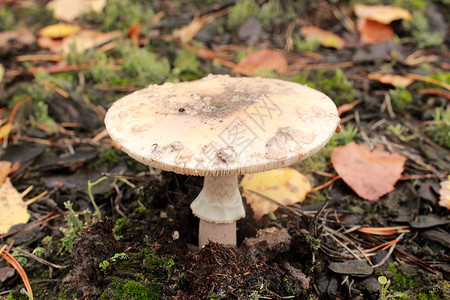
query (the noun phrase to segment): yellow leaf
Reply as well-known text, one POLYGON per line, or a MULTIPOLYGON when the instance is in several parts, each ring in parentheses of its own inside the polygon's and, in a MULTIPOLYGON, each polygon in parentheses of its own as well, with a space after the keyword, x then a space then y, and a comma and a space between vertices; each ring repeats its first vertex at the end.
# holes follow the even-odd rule
POLYGON ((3 65, 1 63, 0 66, 0 85, 2 81, 4 76, 5 70, 3 65))
POLYGON ((303 201, 306 195, 311 189, 311 185, 305 176, 293 168, 283 168, 261 173, 251 174, 246 174, 240 183, 243 189, 243 194, 246 198, 247 202, 252 208, 254 212, 254 216, 255 220, 259 220, 263 215, 278 208, 276 204, 264 199, 262 199, 254 193, 249 191, 253 191, 263 195, 285 205, 287 205, 303 201))
POLYGON ((440 199, 439 205, 448 208, 446 209, 450 209, 450 174, 448 177, 448 180, 441 182, 440 187, 441 185, 440 191, 439 189, 440 199))
POLYGON ((81 30, 81 27, 77 25, 70 24, 64 23, 59 23, 57 24, 51 25, 43 28, 40 31, 41 36, 46 36, 52 38, 60 38, 68 36, 78 32, 81 30))
POLYGON ((337 49, 341 49, 344 48, 346 43, 344 39, 333 33, 326 31, 314 26, 303 26, 300 31, 301 34, 309 39, 316 40, 323 46, 325 47, 329 47, 337 49))
POLYGON ((392 21, 401 19, 411 21, 412 17, 409 11, 405 9, 398 7, 386 5, 371 5, 355 4, 354 10, 357 17, 361 19, 366 18, 386 25, 391 23, 392 21))
POLYGON ((4 124, 4 125, 0 127, 0 140, 1 140, 7 136, 8 136, 11 130, 12 123, 11 125, 11 123, 8 123, 4 124))
POLYGON ((28 222, 30 216, 27 211, 27 207, 26 203, 22 199, 21 194, 13 187, 9 178, 6 178, 5 182, 0 188, 0 234, 7 233, 10 228, 14 225, 28 222))

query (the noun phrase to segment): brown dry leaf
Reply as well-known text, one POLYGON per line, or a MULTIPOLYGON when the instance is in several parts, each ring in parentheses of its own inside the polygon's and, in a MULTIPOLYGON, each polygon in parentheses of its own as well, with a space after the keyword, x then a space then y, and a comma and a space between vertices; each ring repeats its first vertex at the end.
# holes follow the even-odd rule
POLYGON ((406 77, 400 75, 396 75, 380 73, 371 73, 366 76, 370 79, 378 81, 384 84, 401 87, 406 87, 415 81, 414 80, 414 79, 406 77))
POLYGON ((285 205, 289 205, 294 203, 303 201, 307 193, 311 190, 311 186, 307 178, 295 169, 291 168, 283 168, 260 173, 250 174, 245 175, 240 184, 243 189, 243 194, 246 198, 247 202, 252 208, 254 212, 254 219, 257 221, 265 214, 269 212, 274 211, 278 208, 278 205, 260 197, 256 194, 249 191, 253 191, 285 205))
POLYGON ((53 16, 55 19, 67 22, 71 22, 81 15, 90 12, 94 12, 101 13, 106 4, 107 0, 53 0, 47 4, 47 8, 53 10, 53 16))
POLYGON ((344 113, 353 110, 356 105, 360 103, 360 100, 356 100, 352 102, 340 105, 337 109, 338 111, 338 116, 340 116, 344 113))
POLYGON ((0 234, 7 233, 10 228, 14 225, 28 222, 30 216, 27 211, 27 207, 26 203, 22 200, 22 196, 13 186, 9 178, 8 177, 0 188, 0 234))
POLYGON ((13 44, 15 48, 16 48, 28 45, 33 43, 37 40, 35 36, 28 28, 21 28, 16 30, 10 31, 6 31, 0 32, 0 55, 7 53, 11 50, 13 44), (10 42, 15 41, 15 44, 10 42))
POLYGON ((284 55, 279 51, 267 49, 264 49, 251 53, 239 61, 239 63, 232 69, 232 73, 239 73, 243 75, 250 76, 254 76, 258 72, 270 70, 275 71, 280 74, 284 74, 287 70, 287 61, 284 55))
POLYGON ((45 36, 39 36, 37 40, 37 44, 42 48, 48 48, 51 52, 58 53, 58 52, 60 49, 62 44, 62 40, 58 39, 53 39, 49 37, 45 36))
POLYGON ((0 186, 2 185, 5 179, 9 173, 11 168, 11 163, 8 161, 0 161, 0 186))
POLYGON ((357 29, 360 34, 361 38, 361 42, 370 44, 373 43, 388 41, 394 36, 394 31, 390 25, 383 24, 373 20, 362 18, 357 20, 357 29))
POLYGON ((341 49, 345 47, 346 43, 344 39, 333 33, 326 31, 314 26, 303 26, 300 31, 301 34, 309 39, 317 40, 321 45, 325 47, 329 47, 337 49, 341 49))
POLYGON ((62 43, 59 50, 64 54, 72 53, 70 52, 74 51, 79 53, 91 48, 99 46, 123 35, 121 31, 116 31, 105 33, 93 30, 83 30, 75 34, 70 36, 63 39, 62 43))
POLYGON ((193 18, 193 19, 191 23, 180 28, 174 30, 173 35, 174 37, 179 39, 184 43, 191 41, 193 38, 204 25, 205 21, 197 15, 193 18))
POLYGON ((404 164, 407 158, 398 154, 391 154, 385 151, 379 150, 370 151, 367 146, 357 144, 353 142, 344 146, 335 148, 331 155, 332 164, 337 172, 347 184, 350 187, 360 196, 365 199, 375 201, 385 194, 393 190, 395 184, 399 179, 404 169, 404 164))
POLYGON ((42 28, 40 31, 40 35, 52 38, 62 38, 76 33, 80 31, 81 27, 77 25, 70 24, 64 23, 59 23, 57 24, 52 25, 42 28))
POLYGON ((390 24, 392 21, 401 19, 411 21, 412 17, 409 11, 400 7, 391 6, 387 5, 371 5, 355 4, 354 10, 355 14, 358 18, 364 18, 373 20, 383 24, 390 24))
POLYGON ((448 180, 441 182, 440 186, 441 186, 439 191, 440 197, 439 205, 448 208, 446 209, 450 209, 450 176, 448 176, 448 180))

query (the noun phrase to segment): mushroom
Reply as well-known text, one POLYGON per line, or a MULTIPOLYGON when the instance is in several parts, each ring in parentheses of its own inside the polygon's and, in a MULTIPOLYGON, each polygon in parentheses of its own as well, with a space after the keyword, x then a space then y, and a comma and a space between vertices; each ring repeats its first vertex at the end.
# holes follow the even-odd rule
POLYGON ((192 213, 200 218, 199 231, 199 247, 207 244, 209 240, 224 244, 236 245, 236 220, 246 216, 238 184, 238 175, 264 171, 287 166, 304 159, 321 149, 330 139, 340 122, 335 104, 323 93, 299 84, 276 79, 258 78, 234 78, 227 75, 210 75, 202 79, 188 82, 153 85, 124 97, 113 104, 106 114, 105 123, 110 137, 127 154, 138 161, 156 168, 181 174, 204 176, 204 186, 197 198, 191 204, 192 213))

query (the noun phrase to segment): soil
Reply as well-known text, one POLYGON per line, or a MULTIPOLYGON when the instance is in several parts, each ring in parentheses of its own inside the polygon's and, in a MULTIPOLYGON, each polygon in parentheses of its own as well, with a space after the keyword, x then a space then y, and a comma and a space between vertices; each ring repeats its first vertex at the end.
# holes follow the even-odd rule
MULTIPOLYGON (((450 211, 439 204, 440 183, 447 178, 450 167, 449 49, 448 18, 450 11, 446 1, 395 1, 413 13, 413 22, 395 20, 391 25, 397 36, 392 40, 371 44, 360 43, 358 32, 350 30, 357 18, 349 1, 255 1, 260 13, 251 17, 252 22, 233 21, 230 15, 244 13, 243 1, 154 1, 150 9, 146 1, 124 1, 110 0, 102 14, 86 14, 73 23, 105 32, 121 29, 124 34, 119 43, 102 45, 79 56, 48 58, 54 54, 36 42, 16 37, 6 40, 0 31, 0 65, 6 71, 0 78, 0 125, 6 123, 16 103, 31 96, 16 112, 11 133, 3 139, 0 161, 10 161, 14 166, 9 175, 15 188, 22 193, 32 184, 27 200, 47 191, 39 200, 29 205, 30 222, 13 226, 7 234, 0 234, 0 247, 14 256, 23 267, 36 299, 450 299, 450 211), (150 168, 134 161, 116 147, 107 136, 102 136, 104 112, 116 99, 149 84, 198 79, 210 73, 231 74, 230 66, 246 55, 246 49, 282 49, 289 67, 283 75, 271 72, 264 74, 305 84, 326 92, 342 110, 342 131, 331 144, 311 158, 293 166, 307 176, 314 186, 325 186, 309 194, 301 204, 282 206, 255 222, 252 209, 244 200, 247 216, 237 222, 237 247, 211 243, 198 250, 198 219, 192 215, 189 205, 202 189, 202 177, 178 175, 150 168), (363 200, 337 176, 329 160, 332 148, 352 141, 404 155, 407 159, 403 176, 392 191, 377 201, 363 200), (345 38, 347 46, 341 50, 308 44, 297 32, 304 25, 314 25, 345 38), (174 30, 190 24, 194 17, 212 14, 215 18, 184 45, 175 37, 174 30), (415 74, 421 78, 403 88, 369 79, 367 75, 383 71, 400 75, 415 74), (407 230, 395 230, 386 236, 358 231, 360 227, 388 227, 408 226, 407 230), (280 5, 282 13, 275 18, 263 17, 263 6, 280 5), (131 26, 136 23, 143 25, 136 37, 131 26), (417 26, 423 18, 429 21, 427 28, 417 26), (103 181, 93 184, 91 196, 88 185, 103 177, 103 181), (444 35, 439 43, 432 42, 440 33, 444 35), (102 218, 93 205, 90 196, 94 198, 102 218), (154 16, 161 11, 165 15, 159 20, 154 16), (48 73, 35 73, 38 66, 48 73), (126 9, 124 16, 114 13, 126 9)), ((38 36, 39 29, 56 22, 40 0, 14 1, 0 0, 0 24, 15 33, 23 26, 38 36)), ((23 278, 6 260, 0 259, 0 299, 28 299, 23 278)))

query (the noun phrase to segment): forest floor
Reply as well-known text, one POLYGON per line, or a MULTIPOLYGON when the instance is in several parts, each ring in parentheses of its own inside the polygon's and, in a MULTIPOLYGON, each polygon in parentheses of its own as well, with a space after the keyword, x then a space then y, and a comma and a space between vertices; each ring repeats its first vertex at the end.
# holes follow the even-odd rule
POLYGON ((0 230, 0 299, 422 299, 450 299, 450 209, 448 173, 450 169, 450 82, 449 23, 450 9, 449 0, 270 1, 166 1, 96 0, 86 1, 0 0, 0 230), (339 109, 342 128, 322 151, 292 167, 306 176, 313 187, 302 202, 287 206, 280 204, 256 222, 253 209, 243 196, 247 215, 237 222, 237 248, 211 243, 198 250, 198 224, 189 207, 202 188, 203 178, 165 172, 140 164, 118 149, 107 135, 102 119, 114 101, 147 85, 200 79, 210 73, 277 78, 304 84, 328 94, 339 109), (339 174, 331 153, 353 143, 405 158, 393 190, 369 200, 339 174), (369 7, 358 4, 396 6, 369 7))

